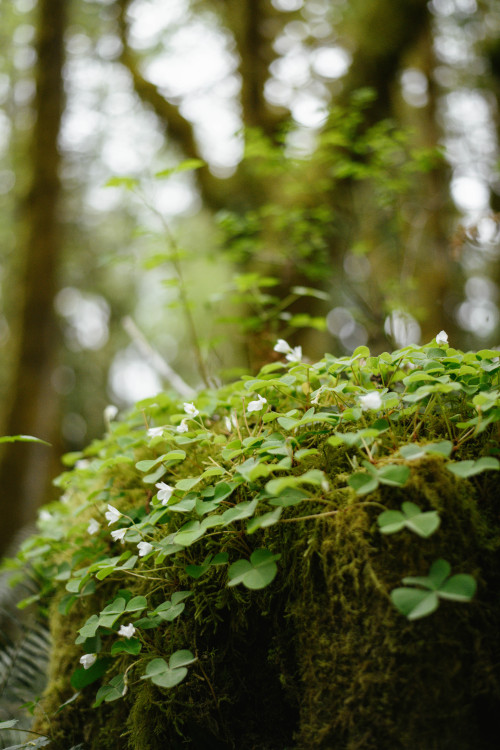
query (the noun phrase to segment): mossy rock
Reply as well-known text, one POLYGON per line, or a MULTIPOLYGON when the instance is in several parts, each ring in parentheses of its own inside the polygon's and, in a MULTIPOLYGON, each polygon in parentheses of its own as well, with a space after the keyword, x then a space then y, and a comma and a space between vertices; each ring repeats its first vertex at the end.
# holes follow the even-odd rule
POLYGON ((500 527, 497 510, 498 399, 494 353, 465 354, 434 346, 409 348, 380 359, 358 351, 352 359, 328 357, 316 365, 271 366, 256 379, 199 395, 189 432, 176 430, 181 418, 177 401, 164 395, 142 405, 86 451, 86 464, 60 478, 67 495, 63 508, 53 508, 52 535, 42 534, 23 551, 34 559, 37 577, 61 579, 49 596, 54 644, 49 681, 35 729, 50 737, 53 750, 65 750, 81 744, 86 750, 155 750, 186 748, 256 750, 486 750, 496 748, 495 729, 500 702, 500 607, 498 603, 500 527), (454 573, 475 577, 478 591, 472 601, 439 601, 439 608, 427 617, 408 619, 394 605, 390 595, 406 576, 425 576, 432 562, 445 558, 454 573), (407 501, 440 517, 440 528, 423 537, 406 527, 394 534, 382 534, 377 520, 384 509, 398 510, 407 501), (144 596, 148 606, 101 623, 89 641, 73 643, 83 625, 122 595, 126 603, 144 596), (147 664, 188 648, 194 657, 184 677, 172 667, 166 679, 179 680, 172 688, 148 678, 147 664), (268 550, 270 566, 259 585, 232 585, 238 560, 248 560, 256 549, 268 550), (107 527, 89 538, 86 524, 109 504, 119 509, 124 545, 111 540, 107 527), (83 652, 93 647, 103 674, 86 687, 71 677, 83 652), (158 620, 158 607, 183 590, 191 592, 180 615, 158 620), (141 653, 118 653, 115 644, 135 642, 118 635, 119 624, 134 623, 141 653), (93 708, 97 690, 123 674, 126 687, 93 708), (377 477, 374 489, 357 492, 349 477, 363 472, 361 457, 368 457, 366 475, 377 477), (158 478, 174 488, 164 508, 154 497, 158 478), (166 428, 156 436, 148 435, 140 424, 143 412, 166 428), (364 412, 358 405, 371 390, 381 394, 379 408, 364 412), (147 536, 150 552, 130 565, 131 549, 147 536), (422 454, 405 460, 401 445, 423 445, 422 454), (254 392, 267 400, 257 409, 247 409, 254 392), (385 481, 384 466, 397 466, 396 481, 385 481), (419 398, 430 371, 436 388, 419 398), (488 471, 468 463, 488 456, 488 471), (213 499, 223 495, 222 484, 233 490, 218 503, 213 499), (420 368, 426 377, 404 380, 420 368), (184 460, 171 457, 174 450, 186 452, 184 460), (196 536, 205 518, 213 520, 196 536), (290 477, 288 489, 276 482, 290 477), (77 691, 79 696, 59 710, 77 691))

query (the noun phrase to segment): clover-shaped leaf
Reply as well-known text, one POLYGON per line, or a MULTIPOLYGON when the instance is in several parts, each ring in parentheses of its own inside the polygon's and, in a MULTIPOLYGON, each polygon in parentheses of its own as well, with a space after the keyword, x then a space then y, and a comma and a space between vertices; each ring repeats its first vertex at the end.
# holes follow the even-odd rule
POLYGON ((168 663, 164 659, 158 658, 154 659, 147 665, 145 674, 140 679, 150 679, 155 684, 162 687, 171 688, 180 683, 185 677, 187 673, 187 666, 196 660, 192 653, 188 650, 180 650, 172 654, 168 663))
POLYGON ((356 472, 348 478, 348 484, 358 495, 362 495, 370 493, 377 489, 379 482, 377 477, 367 473, 360 472, 356 472))
POLYGON ((458 462, 451 462, 446 464, 447 469, 460 478, 467 478, 486 470, 500 470, 500 462, 495 457, 482 457, 475 461, 471 460, 466 460, 458 462))
POLYGON ((391 600, 398 610, 410 620, 418 619, 427 616, 436 610, 439 605, 439 600, 436 592, 425 591, 421 589, 401 588, 396 588, 391 593, 391 600))
POLYGON ((280 554, 274 555, 268 550, 264 549, 258 549, 252 553, 249 560, 240 560, 232 564, 228 569, 229 586, 234 586, 241 583, 248 588, 254 590, 263 588, 270 584, 274 578, 277 572, 276 560, 280 558, 280 554))
POLYGON ((440 598, 454 601, 467 602, 471 600, 476 590, 476 582, 473 577, 467 574, 457 574, 450 577, 451 567, 447 560, 440 559, 432 563, 428 576, 411 576, 403 578, 403 583, 421 588, 402 587, 394 589, 391 593, 391 600, 398 610, 410 620, 414 620, 429 615, 438 608, 440 598))
POLYGON ((205 534, 205 529, 201 526, 199 521, 189 521, 181 527, 174 537, 175 544, 184 547, 189 546, 205 534))
POLYGON ((389 510, 385 511, 378 517, 377 522, 380 528, 381 533, 388 534, 396 533, 404 528, 408 528, 419 536, 426 538, 436 531, 440 524, 440 519, 437 511, 430 511, 422 513, 419 507, 413 503, 409 502, 404 502, 401 507, 401 511, 395 510, 389 510))
POLYGON ((97 692, 95 701, 92 708, 98 707, 103 701, 107 702, 111 702, 120 698, 125 695, 126 689, 123 674, 118 674, 111 679, 109 684, 101 687, 97 692))

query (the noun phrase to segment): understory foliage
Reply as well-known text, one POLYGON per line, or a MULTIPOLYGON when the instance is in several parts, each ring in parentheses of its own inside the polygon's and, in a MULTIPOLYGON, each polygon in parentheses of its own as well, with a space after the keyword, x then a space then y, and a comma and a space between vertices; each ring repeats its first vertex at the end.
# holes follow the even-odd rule
POLYGON ((55 750, 72 748, 154 750, 186 747, 276 750, 402 748, 436 750, 490 747, 500 696, 497 636, 500 614, 494 594, 500 581, 498 515, 494 509, 499 467, 499 351, 463 352, 451 348, 443 331, 431 343, 373 356, 362 346, 349 357, 326 356, 312 365, 281 339, 274 349, 281 358, 233 384, 201 392, 191 404, 163 392, 110 423, 108 434, 81 453, 66 456, 69 469, 56 480, 63 493, 60 501, 41 513, 38 535, 29 539, 9 567, 26 569, 40 588, 35 598, 43 612, 48 606, 54 644, 47 689, 38 707, 35 729, 55 750))

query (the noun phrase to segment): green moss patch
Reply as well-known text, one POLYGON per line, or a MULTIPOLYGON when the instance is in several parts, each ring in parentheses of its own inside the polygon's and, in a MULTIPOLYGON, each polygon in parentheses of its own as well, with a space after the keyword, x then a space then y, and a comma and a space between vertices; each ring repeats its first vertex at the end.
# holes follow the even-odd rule
POLYGON ((499 443, 498 352, 461 353, 435 341, 374 357, 362 346, 349 358, 326 357, 318 363, 272 363, 254 378, 200 394, 195 403, 182 405, 166 393, 143 403, 111 425, 108 435, 68 462, 77 464, 57 480, 65 494, 40 523, 40 534, 26 542, 17 561, 41 584, 40 605, 49 603, 54 642, 50 676, 35 728, 49 737, 55 750, 81 745, 90 750, 155 750, 184 747, 250 750, 380 750, 464 750, 489 747, 500 699, 497 638, 500 531, 496 506, 499 443))

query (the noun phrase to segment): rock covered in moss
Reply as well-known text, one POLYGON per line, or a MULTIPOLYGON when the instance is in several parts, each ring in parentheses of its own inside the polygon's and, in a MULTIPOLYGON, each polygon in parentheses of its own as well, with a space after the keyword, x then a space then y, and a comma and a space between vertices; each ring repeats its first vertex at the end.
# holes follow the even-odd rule
POLYGON ((28 542, 21 553, 44 584, 43 601, 52 600, 50 617, 56 643, 43 706, 51 727, 41 715, 36 730, 49 733, 55 750, 81 744, 87 749, 236 748, 243 750, 372 749, 463 750, 494 747, 489 738, 499 705, 498 605, 494 595, 499 582, 499 529, 494 490, 498 480, 498 352, 462 353, 436 342, 374 357, 362 346, 349 358, 326 357, 316 364, 274 362, 255 377, 200 395, 194 403, 182 405, 164 393, 111 424, 109 434, 77 457, 77 466, 58 479, 66 494, 39 535, 28 542))

